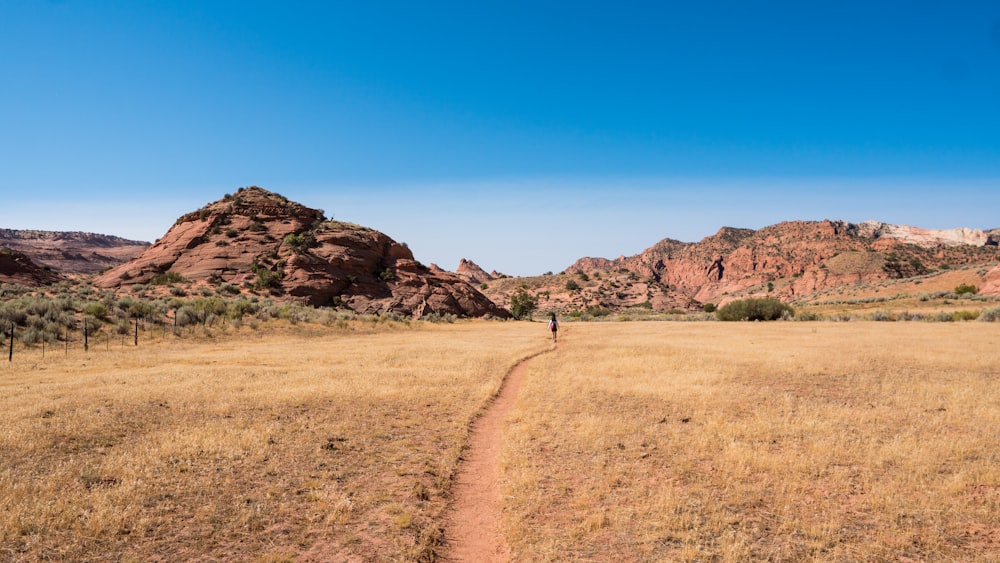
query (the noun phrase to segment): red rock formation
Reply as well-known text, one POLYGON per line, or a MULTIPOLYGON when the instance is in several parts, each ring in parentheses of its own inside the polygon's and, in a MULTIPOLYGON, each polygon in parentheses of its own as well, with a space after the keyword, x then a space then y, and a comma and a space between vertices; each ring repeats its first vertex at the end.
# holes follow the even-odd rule
POLYGON ((980 291, 981 295, 1000 296, 1000 265, 996 265, 990 270, 986 274, 983 279, 983 285, 980 291))
POLYGON ((505 316, 510 315, 455 275, 426 268, 416 261, 409 249, 380 232, 353 224, 325 220, 321 211, 308 208, 262 188, 250 187, 184 216, 157 242, 135 259, 96 278, 95 285, 107 288, 149 282, 169 272, 188 280, 230 284, 270 291, 273 295, 316 306, 345 306, 361 313, 396 313, 419 316, 432 313, 465 316, 505 316))
POLYGON ((567 268, 567 272, 611 272, 624 270, 651 277, 667 287, 698 302, 723 302, 736 296, 770 294, 782 297, 794 297, 845 284, 914 276, 940 267, 979 263, 997 258, 997 247, 990 244, 990 233, 985 238, 966 230, 935 232, 893 228, 881 223, 854 224, 830 220, 815 222, 798 221, 782 223, 757 230, 725 228, 697 243, 685 243, 666 239, 637 255, 610 260, 598 258, 583 258, 567 268), (983 244, 978 246, 956 242, 967 234, 969 239, 982 240, 983 244), (857 260, 835 259, 850 252, 866 258, 857 260), (720 277, 718 267, 711 267, 718 262, 724 268, 720 277), (929 243, 935 236, 940 239, 938 244, 929 243))
POLYGON ((477 285, 494 280, 496 276, 492 275, 488 273, 475 263, 462 257, 455 274, 472 284, 477 285))
POLYGON ((52 284, 61 279, 59 275, 36 264, 24 254, 10 249, 0 248, 0 282, 35 287, 52 284))

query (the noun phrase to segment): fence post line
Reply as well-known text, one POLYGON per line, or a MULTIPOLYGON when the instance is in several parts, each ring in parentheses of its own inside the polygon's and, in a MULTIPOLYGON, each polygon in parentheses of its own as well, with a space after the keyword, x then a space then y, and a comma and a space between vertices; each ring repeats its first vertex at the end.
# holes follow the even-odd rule
POLYGON ((135 324, 134 341, 134 345, 138 347, 138 339, 139 319, 137 315, 135 318, 135 324))
POLYGON ((89 344, 88 325, 87 320, 85 317, 84 320, 83 326, 84 332, 84 336, 85 352, 89 350, 89 344))
POLYGON ((15 325, 13 321, 11 323, 10 337, 9 348, 8 362, 12 362, 13 349, 13 345, 15 333, 15 325))

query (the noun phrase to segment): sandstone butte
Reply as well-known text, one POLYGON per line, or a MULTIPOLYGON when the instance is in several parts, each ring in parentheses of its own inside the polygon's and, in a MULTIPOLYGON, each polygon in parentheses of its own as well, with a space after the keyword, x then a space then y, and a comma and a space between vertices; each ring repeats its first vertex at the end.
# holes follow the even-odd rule
POLYGON ((254 185, 179 218, 166 234, 137 257, 94 278, 96 287, 117 288, 146 283, 167 274, 195 282, 203 281, 217 286, 224 283, 267 290, 276 297, 310 305, 346 307, 364 315, 393 313, 416 316, 452 314, 464 317, 510 317, 508 313, 455 274, 429 268, 416 261, 408 247, 373 229, 325 218, 322 211, 304 206, 254 185))

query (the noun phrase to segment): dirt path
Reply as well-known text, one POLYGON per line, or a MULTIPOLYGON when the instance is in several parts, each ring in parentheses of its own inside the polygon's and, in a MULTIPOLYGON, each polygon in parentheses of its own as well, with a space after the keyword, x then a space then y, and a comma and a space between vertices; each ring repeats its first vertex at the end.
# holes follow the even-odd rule
POLYGON ((523 376, 533 356, 516 365, 506 376, 496 397, 484 414, 473 423, 469 439, 469 446, 458 466, 453 491, 453 502, 445 522, 445 545, 443 560, 453 562, 505 562, 510 560, 509 550, 499 525, 502 507, 498 481, 502 425, 517 398, 523 376))

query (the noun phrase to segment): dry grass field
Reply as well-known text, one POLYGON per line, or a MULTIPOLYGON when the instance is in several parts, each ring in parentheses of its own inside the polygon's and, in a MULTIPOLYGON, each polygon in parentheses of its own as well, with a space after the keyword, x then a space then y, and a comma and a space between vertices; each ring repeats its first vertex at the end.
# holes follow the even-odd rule
POLYGON ((544 334, 516 323, 386 326, 358 322, 343 330, 307 326, 242 330, 210 338, 163 339, 140 347, 92 345, 91 352, 50 350, 43 361, 40 349, 16 353, 13 364, 0 363, 0 561, 272 561, 413 560, 430 557, 439 542, 447 492, 469 424, 516 360, 549 346, 544 334))
MULTIPOLYGON (((501 462, 504 528, 515 561, 1000 561, 1000 327, 994 323, 835 323, 607 322, 564 324, 558 349, 532 359, 506 427, 501 462)), ((44 361, 37 347, 0 364, 0 561, 387 561, 432 559, 439 553, 443 516, 467 427, 516 360, 551 347, 541 323, 464 322, 451 325, 358 323, 336 328, 271 324, 209 336, 164 337, 137 347, 92 345, 91 352, 49 350, 44 361)))
POLYGON ((983 323, 676 323, 567 324, 558 351, 533 359, 505 433, 501 460, 506 511, 504 520, 513 558, 518 561, 1000 561, 1000 327, 983 323))

